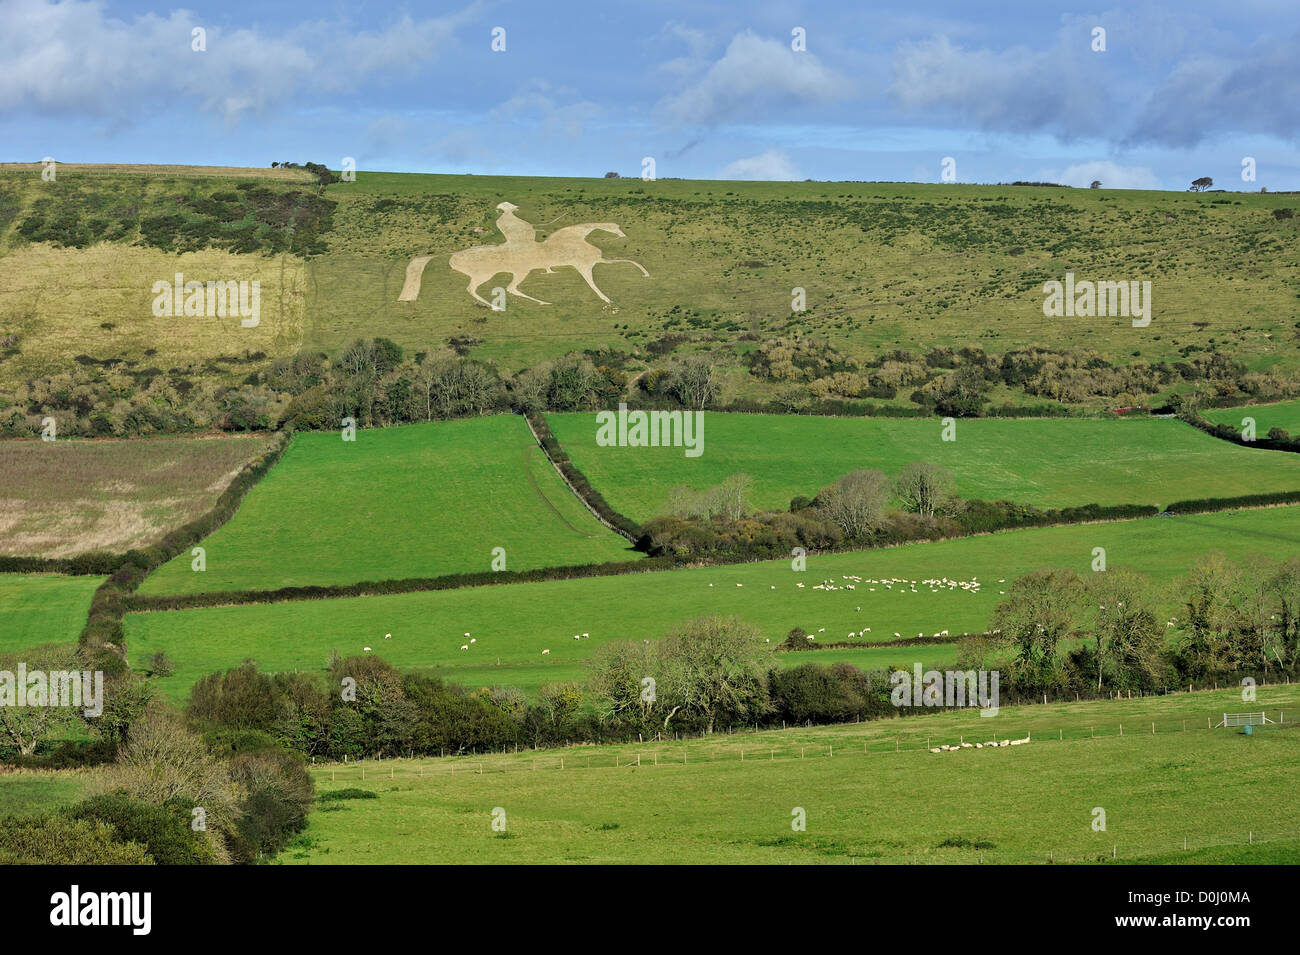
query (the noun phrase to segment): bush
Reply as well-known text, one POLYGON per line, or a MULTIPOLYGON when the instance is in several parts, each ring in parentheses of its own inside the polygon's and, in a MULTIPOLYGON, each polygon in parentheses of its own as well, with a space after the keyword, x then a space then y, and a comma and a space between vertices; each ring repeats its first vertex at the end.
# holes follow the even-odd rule
POLYGON ((69 818, 99 822, 112 827, 118 841, 141 844, 156 863, 162 865, 187 865, 210 864, 213 860, 205 845, 196 839, 191 828, 193 806, 182 800, 174 800, 164 807, 134 799, 122 792, 95 796, 66 811, 69 818))

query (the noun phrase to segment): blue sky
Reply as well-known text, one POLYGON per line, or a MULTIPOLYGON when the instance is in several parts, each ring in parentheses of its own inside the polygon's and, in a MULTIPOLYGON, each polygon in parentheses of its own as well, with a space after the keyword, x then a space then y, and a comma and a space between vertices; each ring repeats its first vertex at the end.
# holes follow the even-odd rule
POLYGON ((1204 174, 1226 189, 1300 189, 1300 5, 1293 0, 1065 5, 1042 0, 800 3, 786 2, 481 2, 411 5, 357 2, 283 5, 236 2, 178 7, 148 3, 0 0, 0 160, 268 165, 272 160, 319 161, 336 168, 350 155, 360 169, 573 176, 638 175, 647 156, 660 177, 939 181, 944 157, 953 157, 957 182, 1045 180, 1084 186, 1094 178, 1111 187, 1180 189, 1204 174), (1243 158, 1255 159, 1255 181, 1242 181, 1243 158), (491 49, 496 27, 504 28, 505 51, 491 49), (193 50, 195 27, 204 29, 206 50, 193 50), (806 50, 792 50, 794 29, 802 28, 806 50), (1105 51, 1094 50, 1096 28, 1105 30, 1105 51))

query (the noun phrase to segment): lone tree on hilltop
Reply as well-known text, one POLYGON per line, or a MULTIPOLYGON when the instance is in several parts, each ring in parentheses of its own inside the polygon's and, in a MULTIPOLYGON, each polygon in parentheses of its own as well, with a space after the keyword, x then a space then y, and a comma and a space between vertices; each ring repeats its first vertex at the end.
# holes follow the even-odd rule
POLYGON ((1207 176, 1199 178, 1193 181, 1189 190, 1199 192, 1204 191, 1213 186, 1213 182, 1212 178, 1207 176))

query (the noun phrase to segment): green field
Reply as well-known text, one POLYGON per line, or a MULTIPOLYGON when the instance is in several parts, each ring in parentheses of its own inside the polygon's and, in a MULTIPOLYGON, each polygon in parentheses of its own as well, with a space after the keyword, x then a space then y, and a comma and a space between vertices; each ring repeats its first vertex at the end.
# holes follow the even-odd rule
POLYGON ((549 414, 550 428, 577 466, 615 509, 642 522, 665 511, 672 488, 682 484, 701 490, 739 472, 752 477, 752 504, 759 509, 785 509, 796 494, 810 497, 852 469, 877 468, 894 477, 909 461, 932 461, 951 469, 962 497, 1012 500, 1047 507, 1126 504, 1164 505, 1182 499, 1300 489, 1300 458, 1281 452, 1262 452, 1225 443, 1176 420, 980 419, 957 421, 955 441, 942 441, 939 420, 724 414, 704 413, 703 454, 688 459, 681 448, 597 446, 594 414, 549 414))
POLYGON ((378 793, 378 799, 342 801, 312 815, 308 831, 278 859, 286 863, 332 864, 485 862, 663 863, 1018 863, 1135 861, 1299 861, 1300 805, 1291 797, 1290 778, 1300 767, 1300 686, 1261 686, 1256 706, 1288 721, 1245 738, 1239 731, 1204 728, 1225 710, 1241 709, 1239 692, 1221 691, 1131 700, 1007 708, 990 720, 968 711, 828 727, 742 734, 676 742, 574 748, 501 756, 385 761, 314 768, 319 790, 359 787, 378 793), (1026 737, 1028 746, 929 754, 927 745, 1026 737), (792 831, 792 811, 806 812, 806 832, 792 831), (505 811, 505 835, 492 830, 493 810, 505 811), (1104 833, 1092 829, 1096 807, 1106 810, 1104 833))
POLYGON ((82 797, 86 779, 84 773, 65 771, 22 771, 0 774, 0 818, 10 815, 27 815, 46 812, 56 807, 73 803, 82 797))
POLYGON ((48 643, 75 644, 85 624, 93 593, 104 578, 85 576, 64 576, 49 574, 0 574, 0 652, 8 652, 48 643))
POLYGON ((194 572, 189 554, 182 554, 146 580, 141 592, 156 594, 340 584, 492 570, 493 548, 505 548, 507 570, 635 559, 627 541, 602 526, 566 487, 532 437, 524 420, 515 415, 358 431, 355 442, 344 442, 338 433, 299 433, 276 467, 248 495, 233 520, 205 540, 206 572, 194 572))
MULTIPOLYGON (((399 667, 436 667, 448 679, 532 687, 552 679, 573 679, 596 644, 617 639, 656 639, 684 620, 706 613, 733 615, 755 623, 774 645, 798 625, 824 643, 885 641, 941 633, 983 632, 1007 580, 1042 566, 1064 566, 1088 575, 1095 547, 1105 547, 1109 566, 1134 568, 1164 586, 1183 576, 1197 556, 1216 549, 1235 559, 1256 554, 1292 557, 1300 540, 1300 506, 1026 530, 867 551, 808 557, 807 570, 796 574, 787 560, 394 595, 130 614, 125 621, 131 660, 164 649, 176 662, 176 674, 160 682, 169 696, 182 697, 198 677, 253 658, 269 671, 324 668, 333 650, 350 657, 367 647, 399 667), (941 578, 982 583, 977 593, 957 586, 933 589, 921 581, 941 578), (918 582, 887 587, 864 582, 895 578, 918 582), (815 589, 829 578, 840 590, 815 589), (462 652, 467 631, 476 642, 462 652)), ((952 652, 933 647, 880 650, 873 664, 951 658, 952 652)), ((1177 617, 1181 608, 1169 598, 1161 609, 1177 617)))
POLYGON ((1293 436, 1300 435, 1300 400, 1218 409, 1210 409, 1203 412, 1203 416, 1216 423, 1226 424, 1239 429, 1243 428, 1243 418, 1250 417, 1254 419, 1257 438, 1265 438, 1272 427, 1281 427, 1293 436))

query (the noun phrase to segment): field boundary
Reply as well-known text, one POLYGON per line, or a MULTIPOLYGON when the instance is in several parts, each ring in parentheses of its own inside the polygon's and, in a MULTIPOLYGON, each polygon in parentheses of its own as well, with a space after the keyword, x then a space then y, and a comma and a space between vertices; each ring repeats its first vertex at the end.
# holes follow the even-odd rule
MULTIPOLYGON (((129 595, 124 613, 136 613, 328 599, 391 595, 556 580, 567 580, 714 567, 733 567, 782 559, 766 555, 727 559, 694 558, 688 561, 668 555, 642 557, 635 560, 597 564, 581 564, 524 571, 473 572, 426 578, 398 578, 339 585, 300 585, 267 590, 248 589, 177 594, 129 595)), ((1016 526, 945 537, 885 542, 866 547, 831 548, 810 552, 810 556, 860 554, 912 546, 1027 531, 1098 524, 1119 524, 1158 519, 1156 514, 1142 517, 1114 518, 1016 526)), ((1295 505, 1270 502, 1172 512, 1170 516, 1186 516, 1230 510, 1256 510, 1295 505)))
POLYGON ((129 599, 148 576, 160 566, 201 541, 233 517, 246 494, 272 469, 292 442, 293 430, 277 431, 265 453, 247 462, 230 482, 209 511, 168 534, 155 546, 127 552, 122 563, 94 593, 85 625, 79 637, 79 645, 88 662, 103 665, 105 669, 124 669, 126 652, 124 619, 129 599))
POLYGON ((602 524, 637 545, 644 533, 641 525, 612 508, 571 460, 551 431, 542 414, 527 413, 524 417, 532 435, 567 487, 602 524), (589 490, 586 494, 578 489, 579 482, 589 490), (573 479, 570 478, 568 471, 572 471, 573 479))

